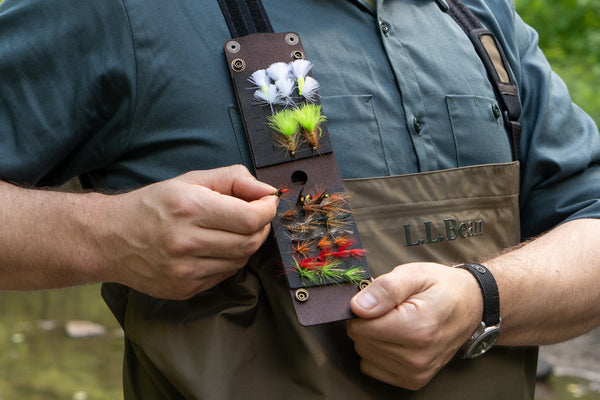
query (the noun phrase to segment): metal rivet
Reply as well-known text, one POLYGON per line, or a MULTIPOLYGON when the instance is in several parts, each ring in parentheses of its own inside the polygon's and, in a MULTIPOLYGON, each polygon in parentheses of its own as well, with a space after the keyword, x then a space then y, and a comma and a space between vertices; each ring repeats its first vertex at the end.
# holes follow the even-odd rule
POLYGON ((304 54, 303 52, 299 50, 294 50, 291 55, 292 59, 299 60, 304 58, 304 54))
POLYGON ((295 295, 296 300, 300 302, 306 302, 309 298, 309 292, 305 289, 301 288, 296 290, 295 295))
POLYGON ((227 51, 228 51, 231 53, 237 53, 239 52, 241 48, 240 44, 236 41, 232 40, 232 41, 227 42, 226 47, 227 51))
POLYGON ((369 286, 371 282, 368 280, 361 280, 358 285, 360 291, 361 290, 365 289, 368 285, 369 286))
POLYGON ((413 121, 413 126, 417 134, 420 135, 422 131, 422 123, 416 118, 414 118, 413 121))
POLYGON ((243 71, 246 67, 246 63, 243 59, 239 58, 235 58, 237 59, 232 60, 231 65, 232 69, 237 72, 239 72, 243 71))
POLYGON ((496 119, 499 119, 501 116, 501 112, 498 106, 499 105, 494 104, 492 107, 493 114, 496 119))
POLYGON ((288 33, 285 37, 285 41, 290 45, 295 45, 299 43, 299 38, 296 34, 292 33, 288 33))

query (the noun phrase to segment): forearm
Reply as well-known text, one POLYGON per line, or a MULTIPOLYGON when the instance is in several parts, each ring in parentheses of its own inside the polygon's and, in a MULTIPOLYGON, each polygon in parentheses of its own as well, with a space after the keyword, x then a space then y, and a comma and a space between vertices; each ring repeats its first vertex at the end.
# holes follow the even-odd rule
POLYGON ((118 195, 105 195, 98 193, 75 194, 19 188, 0 181, 0 197, 3 201, 0 217, 0 290, 33 290, 96 282, 118 282, 155 297, 174 299, 188 298, 219 283, 242 268, 267 237, 278 203, 274 188, 258 181, 241 165, 205 171, 193 171, 178 177, 118 195))
POLYGON ((582 334, 600 324, 600 247, 595 239, 600 236, 600 220, 589 219, 571 221, 560 226, 523 246, 483 263, 493 271, 499 287, 503 333, 499 344, 506 345, 531 345, 555 343, 582 334))
POLYGON ((0 290, 34 290, 68 286, 101 281, 101 269, 99 253, 91 227, 95 211, 101 208, 96 206, 108 196, 95 193, 77 194, 45 190, 24 189, 0 181, 0 196, 2 203, 0 216, 0 290))

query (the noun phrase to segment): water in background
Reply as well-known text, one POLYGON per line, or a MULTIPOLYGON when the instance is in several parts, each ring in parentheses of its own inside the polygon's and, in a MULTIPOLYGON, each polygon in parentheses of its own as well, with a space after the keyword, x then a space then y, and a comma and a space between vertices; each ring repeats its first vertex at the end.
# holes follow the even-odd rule
POLYGON ((123 400, 121 379, 122 367, 123 335, 118 324, 100 297, 100 285, 28 293, 0 292, 0 400, 123 400))
MULTIPOLYGON (((83 287, 28 293, 0 292, 0 400, 123 400, 121 381, 123 341, 122 331, 101 298, 99 284, 83 287)), ((536 400, 600 400, 600 384, 589 380, 551 375, 547 381, 538 384, 536 391, 536 400)), ((586 354, 594 354, 591 348, 598 348, 597 337, 600 341, 600 330, 596 330, 587 342, 581 339, 575 348, 563 343, 559 359, 581 359, 586 354)))

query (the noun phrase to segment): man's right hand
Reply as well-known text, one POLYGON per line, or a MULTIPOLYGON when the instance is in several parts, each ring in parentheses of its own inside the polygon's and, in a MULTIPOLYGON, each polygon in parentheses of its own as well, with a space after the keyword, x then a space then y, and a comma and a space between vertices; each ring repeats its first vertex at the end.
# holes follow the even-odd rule
POLYGON ((109 212, 103 224, 104 230, 99 240, 102 254, 112 267, 102 280, 118 282, 155 297, 173 299, 186 299, 201 291, 208 289, 236 273, 260 247, 269 233, 270 223, 275 216, 278 199, 274 194, 276 189, 255 179, 244 166, 234 166, 204 171, 195 171, 124 194, 108 197, 105 210, 109 212))
POLYGON ((242 165, 211 170, 195 171, 123 194, 107 195, 96 193, 68 193, 44 190, 25 189, 0 181, 0 290, 37 290, 99 282, 118 282, 155 297, 171 299, 184 299, 210 288, 235 273, 263 243, 268 234, 278 201, 274 187, 258 181, 242 165))

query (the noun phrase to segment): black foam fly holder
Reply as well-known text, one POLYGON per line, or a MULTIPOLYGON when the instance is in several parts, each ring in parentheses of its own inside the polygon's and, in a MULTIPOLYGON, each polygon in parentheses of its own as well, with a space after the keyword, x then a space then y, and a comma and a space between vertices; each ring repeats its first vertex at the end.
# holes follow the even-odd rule
POLYGON ((306 326, 353 318, 349 300, 370 281, 371 277, 354 218, 348 205, 342 207, 346 212, 336 224, 344 225, 332 234, 326 216, 321 218, 307 216, 302 210, 307 203, 327 203, 326 198, 344 198, 344 188, 327 130, 326 121, 321 123, 319 141, 316 150, 301 139, 293 155, 274 140, 275 131, 268 124, 269 116, 290 106, 280 105, 273 107, 258 103, 254 97, 255 89, 249 80, 253 72, 264 69, 277 62, 289 63, 307 58, 300 38, 295 32, 281 33, 256 33, 228 40, 224 45, 226 57, 233 86, 237 99, 253 161, 257 178, 277 188, 285 189, 278 208, 278 213, 272 225, 291 296, 299 322, 306 326), (299 239, 297 230, 315 230, 324 240, 332 243, 329 248, 318 245, 319 240, 307 234, 306 239, 299 239), (346 243, 340 252, 333 242, 343 237, 346 243), (337 252, 345 254, 333 261, 328 256, 337 252), (324 266, 327 270, 317 275, 313 269, 324 266), (306 220, 311 218, 315 221, 306 227, 306 220))

